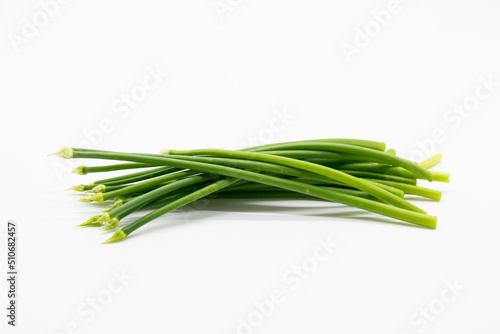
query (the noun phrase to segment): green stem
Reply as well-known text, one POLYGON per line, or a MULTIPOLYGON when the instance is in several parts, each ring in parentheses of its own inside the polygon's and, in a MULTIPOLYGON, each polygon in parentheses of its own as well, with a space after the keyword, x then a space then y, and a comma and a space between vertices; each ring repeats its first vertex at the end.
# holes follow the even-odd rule
MULTIPOLYGON (((181 151, 170 150, 168 154, 174 156, 183 155, 213 155, 231 158, 258 161, 269 162, 308 171, 314 173, 325 176, 365 192, 389 204, 417 212, 425 213, 423 210, 391 193, 364 180, 334 169, 320 165, 304 161, 261 153, 224 150, 216 149, 201 149, 197 150, 181 151)), ((344 145, 342 144, 330 144, 333 145, 344 145)), ((394 157, 390 155, 388 157, 394 157)))
MULTIPOLYGON (((309 143, 305 142, 295 144, 292 146, 285 144, 275 144, 281 149, 286 149, 288 146, 291 149, 301 149, 320 150, 345 153, 362 156, 367 158, 367 162, 371 158, 381 162, 396 166, 399 166, 411 171, 427 180, 432 181, 434 177, 433 173, 415 163, 388 153, 379 151, 372 149, 358 146, 336 143, 309 143)), ((186 152, 203 151, 205 150, 193 150, 189 151, 180 151, 185 153, 186 152)))
POLYGON ((193 192, 174 201, 142 217, 120 230, 116 231, 114 235, 103 243, 110 243, 119 241, 123 239, 131 233, 149 222, 169 212, 195 201, 232 184, 238 181, 238 179, 231 178, 227 178, 215 182, 203 188, 193 192))
POLYGON ((125 175, 94 181, 93 184, 105 184, 106 186, 111 185, 121 185, 141 181, 163 175, 168 173, 175 172, 181 170, 181 169, 170 167, 161 167, 153 169, 125 175))
MULTIPOLYGON (((332 191, 315 186, 309 185, 305 185, 299 182, 277 178, 265 175, 261 175, 263 183, 273 183, 277 186, 304 194, 348 205, 418 225, 430 228, 435 228, 437 221, 436 217, 399 208, 382 203, 351 195, 332 191)), ((154 211, 119 230, 109 239, 104 243, 110 243, 122 240, 140 227, 157 218, 173 210, 205 196, 213 192, 228 186, 228 183, 221 183, 229 180, 221 180, 168 204, 161 208, 154 211)), ((243 174, 256 174, 251 172, 242 171, 243 174)), ((236 182, 237 178, 230 181, 236 182)))
POLYGON ((442 193, 439 191, 423 187, 412 185, 394 182, 383 180, 372 179, 372 181, 390 186, 402 190, 405 194, 410 195, 415 195, 431 199, 438 201, 441 199, 442 193))
MULTIPOLYGON (((339 182, 331 181, 326 182, 319 180, 303 178, 292 178, 292 180, 307 184, 328 187, 334 187, 340 189, 357 190, 343 184, 339 182)), ((232 186, 227 189, 228 191, 232 190, 245 191, 260 191, 268 186, 252 182, 244 181, 232 186)), ((380 187, 392 193, 401 198, 405 197, 404 196, 404 192, 402 190, 386 185, 367 180, 374 183, 380 187)), ((359 192, 368 195, 364 192, 359 192)))
POLYGON ((287 142, 281 143, 269 144, 243 149, 240 151, 259 151, 280 150, 284 148, 287 149, 300 149, 304 143, 307 144, 315 144, 319 143, 334 144, 343 144, 362 147, 371 149, 379 151, 385 151, 386 145, 385 143, 373 141, 357 139, 336 139, 318 139, 298 141, 287 142))
MULTIPOLYGON (((97 158, 115 160, 120 160, 150 163, 164 163, 174 166, 208 172, 265 184, 292 191, 299 192, 304 194, 329 200, 356 207, 391 217, 419 225, 426 226, 434 228, 437 220, 436 217, 431 216, 421 213, 400 208, 344 194, 337 194, 333 195, 327 190, 312 185, 308 185, 303 183, 248 171, 222 166, 216 166, 204 163, 198 163, 167 158, 156 157, 114 152, 86 152, 75 150, 72 155, 75 158, 97 158)), ((124 206, 121 206, 116 209, 118 210, 124 206)), ((149 193, 142 196, 147 196, 149 193)))
POLYGON ((416 185, 417 183, 416 179, 411 178, 407 178, 393 175, 381 174, 383 173, 369 172, 352 170, 338 169, 341 171, 357 177, 366 179, 367 178, 375 179, 379 179, 402 183, 416 185))
MULTIPOLYGON (((417 212, 425 213, 425 211, 378 186, 372 182, 367 181, 336 170, 334 169, 311 163, 293 159, 252 152, 231 151, 221 150, 202 150, 204 155, 208 151, 212 153, 216 153, 230 157, 249 159, 286 165, 305 170, 328 177, 365 192, 383 201, 396 206, 417 212)), ((75 148, 73 154, 75 158, 97 158, 152 163, 163 163, 170 166, 191 169, 233 177, 237 177, 244 172, 240 170, 223 166, 217 166, 210 164, 184 160, 178 156, 171 156, 167 157, 159 155, 145 154, 138 154, 98 151, 94 152, 88 151, 80 151, 75 148)), ((260 182, 254 180, 249 181, 260 182)))
POLYGON ((133 169, 140 168, 144 168, 155 167, 156 165, 147 164, 139 163, 123 163, 125 164, 120 164, 101 166, 81 166, 76 168, 78 169, 82 168, 81 169, 84 174, 94 173, 101 172, 107 172, 121 170, 133 169))
POLYGON ((201 175, 193 176, 170 183, 133 198, 122 205, 110 211, 109 214, 110 218, 114 218, 121 219, 152 201, 172 192, 182 189, 210 180, 214 179, 214 175, 207 174, 201 175))
POLYGON ((127 186, 120 189, 115 190, 88 196, 87 195, 88 199, 93 200, 99 202, 105 201, 116 197, 121 196, 132 193, 136 193, 145 190, 153 189, 165 182, 184 178, 185 177, 194 175, 200 173, 196 171, 185 171, 183 172, 177 172, 169 174, 159 177, 140 183, 127 186))
MULTIPOLYGON (((246 159, 253 158, 258 161, 257 157, 266 157, 267 161, 280 163, 284 165, 288 162, 289 166, 301 169, 325 176, 365 192, 390 204, 403 208, 417 212, 426 213, 423 210, 381 187, 373 183, 327 167, 284 157, 278 157, 260 153, 233 151, 229 151, 231 156, 235 154, 246 159)), ((181 156, 170 156, 146 154, 138 154, 98 151, 94 152, 88 151, 81 151, 74 149, 74 157, 103 158, 101 159, 122 160, 160 164, 162 162, 167 165, 191 169, 228 176, 236 177, 240 170, 223 166, 216 166, 210 164, 193 161, 182 160, 181 156)), ((189 157, 189 159, 211 159, 206 157, 189 157)), ((215 150, 219 152, 223 150, 215 150)))
POLYGON ((426 169, 429 169, 433 167, 438 164, 441 160, 442 159, 442 155, 441 153, 437 153, 437 154, 430 158, 418 164, 422 167, 426 169))

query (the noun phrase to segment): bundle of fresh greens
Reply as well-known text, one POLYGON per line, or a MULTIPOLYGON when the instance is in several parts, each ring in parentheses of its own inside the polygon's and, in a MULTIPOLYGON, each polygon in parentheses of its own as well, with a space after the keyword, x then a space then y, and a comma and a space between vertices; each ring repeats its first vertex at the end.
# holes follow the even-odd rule
POLYGON ((417 180, 448 182, 450 174, 428 170, 441 161, 441 153, 419 164, 397 156, 393 149, 386 150, 385 143, 355 139, 318 139, 265 145, 236 151, 216 149, 201 149, 180 151, 164 150, 158 154, 126 153, 65 147, 54 154, 65 159, 80 158, 117 160, 125 163, 94 167, 78 166, 73 173, 84 175, 91 173, 142 169, 138 172, 100 180, 87 185, 73 186, 73 190, 93 193, 82 197, 81 202, 101 202, 114 200, 113 206, 102 214, 90 218, 78 226, 98 226, 105 230, 116 229, 125 217, 139 210, 150 211, 142 217, 121 227, 105 243, 120 241, 142 226, 165 214, 202 198, 240 198, 265 199, 288 198, 312 198, 340 203, 420 226, 435 229, 438 220, 405 199, 404 195, 415 195, 439 201, 442 192, 417 186, 417 180))

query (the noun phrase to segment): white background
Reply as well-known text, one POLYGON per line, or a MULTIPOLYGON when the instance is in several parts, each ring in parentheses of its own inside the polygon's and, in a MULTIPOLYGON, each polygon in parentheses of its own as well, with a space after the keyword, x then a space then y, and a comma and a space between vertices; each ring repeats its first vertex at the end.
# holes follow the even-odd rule
POLYGON ((105 333, 116 332, 185 333, 237 333, 238 318, 247 319, 255 310, 254 302, 266 299, 275 288, 284 292, 286 297, 253 333, 499 333, 500 289, 497 165, 500 81, 499 4, 493 1, 402 1, 390 21, 348 60, 340 49, 344 42, 353 45, 358 29, 374 28, 372 12, 388 9, 389 1, 220 1, 232 9, 219 14, 211 1, 72 1, 59 7, 56 13, 15 49, 11 41, 35 15, 43 15, 38 1, 0 1, 0 97, 1 193, 1 263, 6 263, 5 232, 8 218, 19 222, 19 293, 18 328, 5 325, 6 281, 0 283, 2 331, 8 327, 8 333, 105 333), (384 141, 404 157, 427 157, 440 150, 445 156, 437 170, 452 172, 452 183, 430 185, 444 192, 442 202, 413 202, 440 218, 436 231, 395 224, 392 220, 333 204, 302 201, 211 201, 205 209, 171 213, 148 225, 123 242, 111 245, 100 245, 110 234, 94 229, 73 228, 102 209, 97 205, 79 203, 77 194, 64 191, 67 187, 94 179, 70 174, 68 161, 45 155, 65 145, 76 146, 92 138, 94 148, 154 153, 163 148, 182 149, 212 147, 235 149, 248 144, 252 136, 260 143, 317 138, 353 137, 384 141), (312 256, 318 239, 329 238, 341 245, 295 290, 281 278, 293 266, 312 256), (141 85, 150 67, 170 74, 127 114, 115 111, 122 96, 141 85), (448 279, 467 287, 429 321, 417 325, 409 321, 420 310, 438 305, 448 279), (106 296, 115 271, 124 271, 134 278, 91 319, 86 304, 89 298, 106 296), (449 109, 466 101, 480 103, 465 117, 447 113, 449 109), (497 83, 486 98, 475 99, 476 88, 488 77, 497 83), (276 110, 292 115, 284 122, 275 121, 276 110), (104 121, 107 134, 98 130, 104 121), (431 140, 433 133, 440 133, 438 140, 431 140))

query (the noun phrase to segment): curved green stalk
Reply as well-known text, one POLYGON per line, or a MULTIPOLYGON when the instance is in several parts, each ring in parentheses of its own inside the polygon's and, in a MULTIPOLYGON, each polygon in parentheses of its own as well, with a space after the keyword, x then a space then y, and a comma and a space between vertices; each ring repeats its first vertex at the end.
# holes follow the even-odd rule
MULTIPOLYGON (((166 184, 154 179, 139 184, 126 186, 101 184, 94 190, 99 191, 119 191, 128 187, 132 192, 128 194, 136 196, 101 216, 94 216, 82 225, 95 226, 104 222, 106 229, 117 227, 120 217, 142 208, 149 208, 170 200, 169 203, 119 230, 106 242, 112 242, 121 240, 138 228, 167 212, 195 200, 192 194, 196 194, 201 198, 220 189, 219 198, 282 198, 286 196, 294 198, 309 196, 345 204, 422 226, 435 228, 437 221, 436 217, 423 214, 421 210, 384 189, 399 189, 399 193, 405 192, 439 200, 441 193, 414 185, 416 181, 414 175, 424 177, 428 172, 426 179, 446 179, 449 174, 443 173, 437 177, 425 169, 429 164, 418 165, 392 155, 392 152, 383 152, 385 145, 376 149, 359 146, 352 147, 351 143, 323 140, 265 145, 245 151, 210 150, 170 151, 174 155, 162 156, 150 154, 132 154, 94 150, 79 150, 65 147, 55 154, 65 158, 82 157, 129 161, 137 165, 163 166, 171 171, 187 169, 194 174, 202 172, 203 174, 192 176, 166 184), (373 161, 369 165, 372 170, 339 170, 296 159, 301 155, 304 160, 320 159, 325 156, 321 150, 331 155, 329 160, 334 160, 333 154, 338 154, 335 164, 350 155, 355 158, 350 161, 373 161), (204 186, 213 176, 207 172, 228 177, 204 186), (384 172, 383 168, 409 176, 410 182, 401 175, 393 175, 384 172), (214 188, 219 181, 233 180, 232 184, 214 188), (252 191, 244 190, 245 186, 262 189, 252 191), (193 192, 185 190, 189 185, 197 189, 193 192), (277 177, 273 174, 286 175, 285 177, 277 177), (272 155, 268 153, 280 153, 284 155, 272 155), (140 191, 148 191, 144 194, 136 193, 140 191), (251 181, 258 184, 244 184, 251 181), (184 156, 188 151, 191 156, 184 156), (391 205, 378 201, 383 200, 391 205), (323 183, 323 186, 314 185, 323 183), (151 190, 153 186, 158 188, 151 190)), ((163 180, 164 176, 173 177, 169 175, 163 175, 157 179, 163 180)), ((114 181, 126 183, 123 178, 114 181)), ((163 169, 162 173, 169 173, 163 169)))
MULTIPOLYGON (((367 195, 369 195, 363 192, 349 187, 339 182, 331 181, 325 182, 320 180, 303 178, 292 178, 291 180, 297 181, 302 183, 326 187, 334 187, 338 189, 344 189, 348 190, 353 191, 355 190, 367 195)), ((269 186, 264 185, 247 181, 242 181, 223 190, 224 191, 261 191, 264 189, 269 189, 269 186)), ((404 196, 404 192, 402 190, 383 184, 367 180, 367 181, 375 183, 378 186, 392 193, 401 198, 405 197, 404 196)))
POLYGON ((416 179, 412 178, 407 178, 399 176, 385 174, 372 172, 362 171, 351 170, 339 169, 341 171, 357 177, 366 179, 366 178, 386 180, 396 182, 409 184, 416 185, 417 183, 416 179))
POLYGON ((440 162, 442 158, 442 154, 441 153, 437 153, 437 154, 430 158, 424 161, 419 163, 420 166, 426 169, 429 169, 435 166, 440 162))
MULTIPOLYGON (((308 171, 286 166, 273 163, 251 160, 233 159, 214 157, 188 156, 182 156, 182 159, 197 162, 203 162, 226 166, 251 170, 255 171, 286 175, 321 181, 337 185, 346 184, 334 180, 328 177, 308 171)), ((402 198, 402 193, 393 187, 383 186, 377 183, 377 186, 402 198)), ((368 175, 372 177, 375 175, 368 175)))
POLYGON ((357 139, 352 139, 336 138, 334 139, 318 139, 298 141, 287 142, 281 143, 269 144, 247 148, 240 150, 243 151, 259 151, 280 150, 284 148, 287 149, 300 149, 303 143, 310 144, 322 143, 341 144, 345 144, 349 145, 362 147, 371 149, 379 151, 385 151, 386 147, 385 143, 373 141, 357 139))
MULTIPOLYGON (((171 167, 161 167, 153 169, 120 176, 95 181, 92 183, 96 185, 99 184, 104 184, 108 186, 113 185, 121 185, 141 181, 163 175, 181 170, 182 169, 171 167)), ((86 152, 91 152, 90 150, 86 152)))
MULTIPOLYGON (((434 177, 433 173, 415 163, 391 154, 363 147, 337 143, 309 143, 305 142, 303 143, 299 143, 292 146, 285 144, 275 144, 281 149, 285 149, 289 147, 292 149, 301 149, 322 150, 336 152, 347 153, 355 155, 363 156, 367 158, 371 158, 390 165, 399 166, 411 171, 427 180, 432 181, 434 177)), ((205 151, 203 150, 192 150, 188 151, 179 151, 182 152, 186 152, 205 151)))
MULTIPOLYGON (((274 183, 274 185, 284 189, 287 189, 307 195, 316 197, 348 205, 418 225, 430 228, 435 228, 437 221, 436 217, 392 206, 382 203, 359 197, 323 189, 319 187, 311 185, 306 185, 296 181, 287 180, 265 175, 261 175, 261 181, 266 184, 274 183)), ((119 230, 109 239, 104 243, 110 243, 122 240, 140 227, 157 218, 164 214, 198 199, 206 196, 211 193, 227 186, 227 184, 217 184, 217 182, 228 180, 221 180, 168 204, 161 208, 154 211, 119 230)), ((241 171, 247 178, 253 172, 241 171)), ((236 182, 237 178, 231 181, 236 182)))
MULTIPOLYGON (((294 179, 295 180, 303 183, 321 186, 330 187, 347 190, 352 192, 357 190, 351 188, 339 182, 335 181, 325 178, 309 178, 299 177, 294 179)), ((249 191, 253 192, 258 191, 269 191, 275 188, 264 185, 261 184, 243 180, 241 180, 235 184, 230 186, 222 191, 249 191)), ((373 182, 378 186, 392 193, 401 198, 404 198, 404 193, 402 190, 383 184, 367 180, 369 182, 373 182)), ((164 183, 160 184, 157 184, 134 194, 137 196, 142 194, 153 189, 155 189, 165 185, 164 183)), ((358 194, 363 194, 371 197, 373 200, 375 197, 369 195, 361 191, 358 191, 358 194)), ((125 202, 129 201, 133 198, 125 199, 125 202)), ((112 186, 108 188, 114 188, 112 186)), ((117 187, 123 187, 122 185, 117 187)))
POLYGON ((408 195, 415 195, 431 199, 438 201, 441 199, 442 193, 439 191, 423 187, 412 185, 394 182, 383 180, 372 179, 373 182, 384 184, 397 188, 403 191, 408 195))
POLYGON ((387 150, 386 149, 385 153, 393 155, 396 155, 396 153, 395 149, 392 148, 387 150))
POLYGON ((143 207, 149 203, 165 195, 176 191, 185 188, 207 181, 214 179, 213 175, 206 174, 202 175, 193 176, 173 182, 161 187, 157 188, 139 196, 135 197, 118 207, 110 211, 103 214, 98 222, 104 223, 106 227, 105 229, 112 229, 118 225, 119 221, 131 213, 143 207))
MULTIPOLYGON (((213 155, 231 158, 258 161, 269 162, 308 171, 314 173, 325 176, 365 192, 385 202, 399 207, 418 212, 425 213, 424 211, 412 204, 379 187, 373 185, 373 183, 368 183, 364 180, 334 169, 320 165, 304 161, 262 153, 254 152, 246 152, 225 150, 213 149, 201 149, 197 150, 182 151, 170 150, 168 154, 177 157, 187 155, 213 155)), ((330 144, 333 145, 343 145, 341 144, 330 144)))
POLYGON ((115 232, 113 236, 103 243, 111 243, 119 241, 123 239, 131 233, 142 226, 151 221, 171 211, 181 207, 206 196, 238 181, 238 179, 229 178, 225 179, 219 180, 205 187, 180 198, 140 218, 134 222, 115 232))
POLYGON ((125 164, 120 164, 101 166, 79 166, 72 172, 80 175, 85 175, 91 173, 106 172, 131 169, 155 167, 156 165, 147 164, 139 163, 123 163, 125 164))
MULTIPOLYGON (((423 210, 376 185, 370 182, 330 168, 302 161, 283 157, 279 157, 261 153, 234 151, 226 151, 230 157, 249 159, 272 162, 276 162, 296 168, 308 170, 315 173, 329 177, 370 194, 390 204, 411 210, 417 212, 426 213, 423 210)), ((237 177, 247 172, 229 167, 184 160, 178 156, 166 156, 147 154, 138 154, 98 151, 94 152, 90 151, 80 151, 74 148, 73 155, 76 158, 93 158, 151 163, 163 163, 166 165, 212 173, 233 177, 237 177)), ((226 150, 210 150, 220 154, 226 150)), ((255 178, 249 181, 262 182, 255 178)), ((243 176, 239 178, 245 179, 243 176)))
MULTIPOLYGON (((165 182, 178 179, 197 174, 200 172, 194 171, 186 171, 182 172, 178 172, 172 173, 162 176, 140 183, 127 186, 116 190, 98 193, 84 197, 84 201, 86 199, 98 202, 102 202, 116 197, 138 192, 145 190, 153 189, 165 182)), ((98 187, 103 186, 99 185, 98 187)))
MULTIPOLYGON (((364 158, 360 156, 356 156, 351 154, 339 153, 326 151, 314 150, 271 150, 267 151, 261 151, 264 153, 274 155, 282 156, 290 158, 305 160, 306 159, 323 159, 333 163, 333 162, 338 161, 343 161, 351 159, 351 160, 356 161, 363 160, 364 158)), ((164 150, 166 154, 170 150, 164 150)))
POLYGON ((344 170, 348 170, 370 172, 391 175, 398 176, 411 179, 416 179, 420 177, 416 174, 401 167, 395 167, 390 165, 371 162, 357 162, 353 163, 342 164, 335 167, 344 170))
MULTIPOLYGON (((182 168, 188 168, 227 176, 265 184, 293 191, 309 194, 310 187, 320 191, 317 197, 323 198, 324 190, 318 187, 275 177, 252 172, 244 170, 240 170, 223 166, 215 166, 210 164, 193 162, 160 157, 146 156, 114 152, 87 152, 75 150, 73 154, 74 158, 97 158, 115 160, 124 160, 149 163, 160 163, 163 161, 168 164, 182 168)), ((414 213, 419 215, 396 215, 399 217, 412 220, 417 218, 415 221, 407 221, 410 222, 421 223, 427 221, 427 215, 413 211, 400 208, 402 211, 414 213), (417 217, 423 218, 421 222, 417 217)), ((356 206, 356 203, 349 200, 346 203, 340 202, 346 198, 340 198, 339 203, 356 206)), ((373 186, 369 184, 371 188, 382 189, 373 186)), ((399 201, 400 198, 391 194, 391 197, 396 197, 399 201)), ((376 212, 383 214, 380 210, 376 212)), ((312 192, 310 196, 315 196, 312 192)), ((122 206, 116 209, 118 210, 124 206, 122 206)), ((395 214, 392 210, 391 214, 395 214)), ((393 207, 388 205, 386 207, 393 207)), ((370 206, 365 207, 370 208, 370 206)))

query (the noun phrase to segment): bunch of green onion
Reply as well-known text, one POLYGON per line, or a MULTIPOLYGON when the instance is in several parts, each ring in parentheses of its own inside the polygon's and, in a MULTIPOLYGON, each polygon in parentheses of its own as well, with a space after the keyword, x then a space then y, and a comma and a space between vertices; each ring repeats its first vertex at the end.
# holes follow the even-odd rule
POLYGON ((442 193, 432 189, 417 186, 417 180, 448 182, 450 174, 428 170, 441 160, 441 153, 423 162, 417 163, 398 157, 393 149, 386 150, 386 144, 379 142, 354 139, 317 139, 264 145, 236 151, 216 149, 201 149, 180 151, 163 149, 159 154, 125 153, 99 150, 65 147, 53 154, 63 158, 83 158, 125 161, 125 163, 91 167, 79 165, 73 173, 84 175, 91 173, 136 169, 140 171, 125 175, 95 181, 90 184, 74 186, 73 190, 92 193, 83 197, 81 202, 101 202, 114 200, 112 207, 101 214, 92 217, 78 226, 97 226, 104 230, 111 230, 123 225, 105 243, 120 241, 142 226, 165 214, 202 198, 231 198, 272 199, 305 198, 325 200, 347 205, 427 228, 436 228, 437 218, 406 200, 404 195, 415 195, 439 201, 442 193), (135 221, 127 224, 120 224, 124 218, 140 209, 150 211, 135 221))

